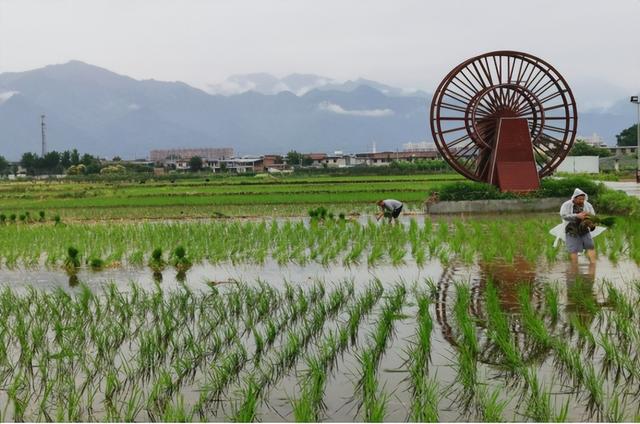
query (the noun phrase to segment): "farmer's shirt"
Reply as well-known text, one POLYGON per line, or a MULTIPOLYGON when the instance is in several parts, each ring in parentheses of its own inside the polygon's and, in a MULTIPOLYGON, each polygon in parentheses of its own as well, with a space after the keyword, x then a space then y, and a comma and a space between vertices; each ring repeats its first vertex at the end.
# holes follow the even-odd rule
POLYGON ((383 201, 383 207, 389 211, 394 211, 399 208, 403 206, 402 202, 392 199, 388 199, 383 201))

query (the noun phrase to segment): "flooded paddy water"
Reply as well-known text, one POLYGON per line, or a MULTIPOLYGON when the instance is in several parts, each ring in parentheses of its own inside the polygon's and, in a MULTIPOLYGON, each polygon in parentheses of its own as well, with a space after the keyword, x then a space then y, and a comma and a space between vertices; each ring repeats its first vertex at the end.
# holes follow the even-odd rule
POLYGON ((628 256, 601 255, 595 265, 582 256, 574 267, 561 254, 554 260, 530 260, 523 257, 442 261, 433 256, 419 264, 409 252, 394 267, 388 259, 371 266, 364 260, 346 264, 339 258, 325 265, 311 260, 303 264, 285 263, 269 257, 261 263, 197 262, 182 276, 169 266, 159 273, 146 266, 126 264, 93 272, 85 267, 70 273, 41 260, 37 265, 0 268, 0 311, 6 320, 0 327, 0 375, 2 420, 55 420, 362 421, 490 421, 501 420, 617 421, 638 419, 640 369, 639 332, 640 267, 628 256))

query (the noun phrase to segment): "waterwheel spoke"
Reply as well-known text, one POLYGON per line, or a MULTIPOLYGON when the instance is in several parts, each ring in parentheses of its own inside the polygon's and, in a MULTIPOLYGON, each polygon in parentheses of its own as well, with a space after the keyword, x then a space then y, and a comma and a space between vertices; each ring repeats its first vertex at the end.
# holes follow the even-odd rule
POLYGON ((488 181, 490 172, 491 154, 497 133, 497 124, 500 118, 517 118, 526 120, 531 139, 535 165, 541 177, 548 174, 566 155, 576 135, 577 117, 575 101, 571 92, 565 81, 553 67, 542 60, 524 53, 504 51, 485 54, 472 58, 461 64, 451 72, 438 88, 439 95, 434 98, 432 106, 432 133, 437 144, 453 168, 470 178, 481 181, 488 181))

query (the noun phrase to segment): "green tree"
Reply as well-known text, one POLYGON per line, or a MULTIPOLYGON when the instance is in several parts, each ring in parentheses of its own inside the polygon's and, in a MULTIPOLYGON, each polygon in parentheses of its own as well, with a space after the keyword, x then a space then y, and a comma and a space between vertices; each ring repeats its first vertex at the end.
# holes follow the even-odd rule
POLYGON ((87 153, 86 153, 84 154, 83 154, 81 159, 80 162, 86 166, 88 166, 92 164, 95 160, 95 158, 91 155, 87 153))
POLYGON ((194 156, 190 158, 189 163, 189 167, 191 171, 196 172, 202 170, 203 166, 203 159, 198 156, 194 156))
POLYGON ((8 161, 4 158, 6 157, 0 155, 0 175, 4 175, 8 174, 10 170, 10 166, 8 161))
POLYGON ((80 157, 79 153, 77 149, 73 149, 70 155, 71 165, 76 165, 80 164, 80 157))
POLYGON ((60 164, 61 156, 59 152, 55 151, 51 151, 46 153, 40 160, 40 167, 39 171, 47 173, 58 173, 62 171, 60 164))
POLYGON ((309 166, 313 164, 313 161, 310 156, 302 154, 294 150, 287 152, 286 159, 286 163, 291 166, 309 166))
POLYGON ((302 159, 303 155, 295 150, 290 150, 286 155, 286 161, 288 165, 293 166, 298 166, 302 165, 302 159))
POLYGON ((616 136, 617 144, 619 146, 637 146, 637 124, 623 130, 616 136))
POLYGON ((71 152, 67 150, 61 154, 60 161, 60 165, 65 169, 72 165, 71 160, 71 152))
POLYGON ((577 140, 567 155, 572 156, 593 156, 606 157, 611 156, 611 152, 608 149, 600 147, 590 145, 582 140, 577 140))
POLYGON ((27 174, 34 175, 36 170, 38 166, 38 156, 31 152, 27 152, 22 155, 20 162, 21 166, 26 169, 27 174))

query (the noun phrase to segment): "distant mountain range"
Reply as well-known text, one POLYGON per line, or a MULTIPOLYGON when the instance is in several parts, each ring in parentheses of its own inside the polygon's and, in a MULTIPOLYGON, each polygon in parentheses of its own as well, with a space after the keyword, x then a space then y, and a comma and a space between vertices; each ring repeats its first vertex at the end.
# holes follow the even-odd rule
POLYGON ((223 83, 210 85, 206 91, 211 94, 230 95, 241 94, 245 92, 252 91, 267 95, 277 94, 284 91, 288 91, 300 96, 305 94, 312 90, 350 92, 363 85, 373 88, 388 96, 401 97, 409 96, 426 97, 427 93, 417 90, 406 90, 394 87, 374 81, 361 78, 354 81, 340 82, 330 78, 311 74, 291 74, 282 78, 278 78, 268 73, 253 73, 255 74, 233 75, 226 79, 223 83))
MULTIPOLYGON (((58 150, 77 148, 81 151, 108 157, 118 155, 125 158, 146 157, 152 148, 232 146, 238 154, 285 153, 289 150, 330 152, 334 150, 367 151, 375 141, 379 150, 401 148, 401 143, 431 140, 428 113, 431 95, 420 91, 410 92, 373 81, 360 79, 343 83, 315 75, 293 74, 281 79, 267 74, 236 75, 221 84, 209 86, 206 92, 180 82, 140 81, 77 60, 24 72, 0 74, 0 155, 16 160, 25 151, 40 152, 40 114, 46 114, 48 148, 58 150)), ((614 135, 635 122, 635 112, 625 98, 609 109, 580 113, 579 134, 598 133, 612 145, 615 141, 614 135)))

